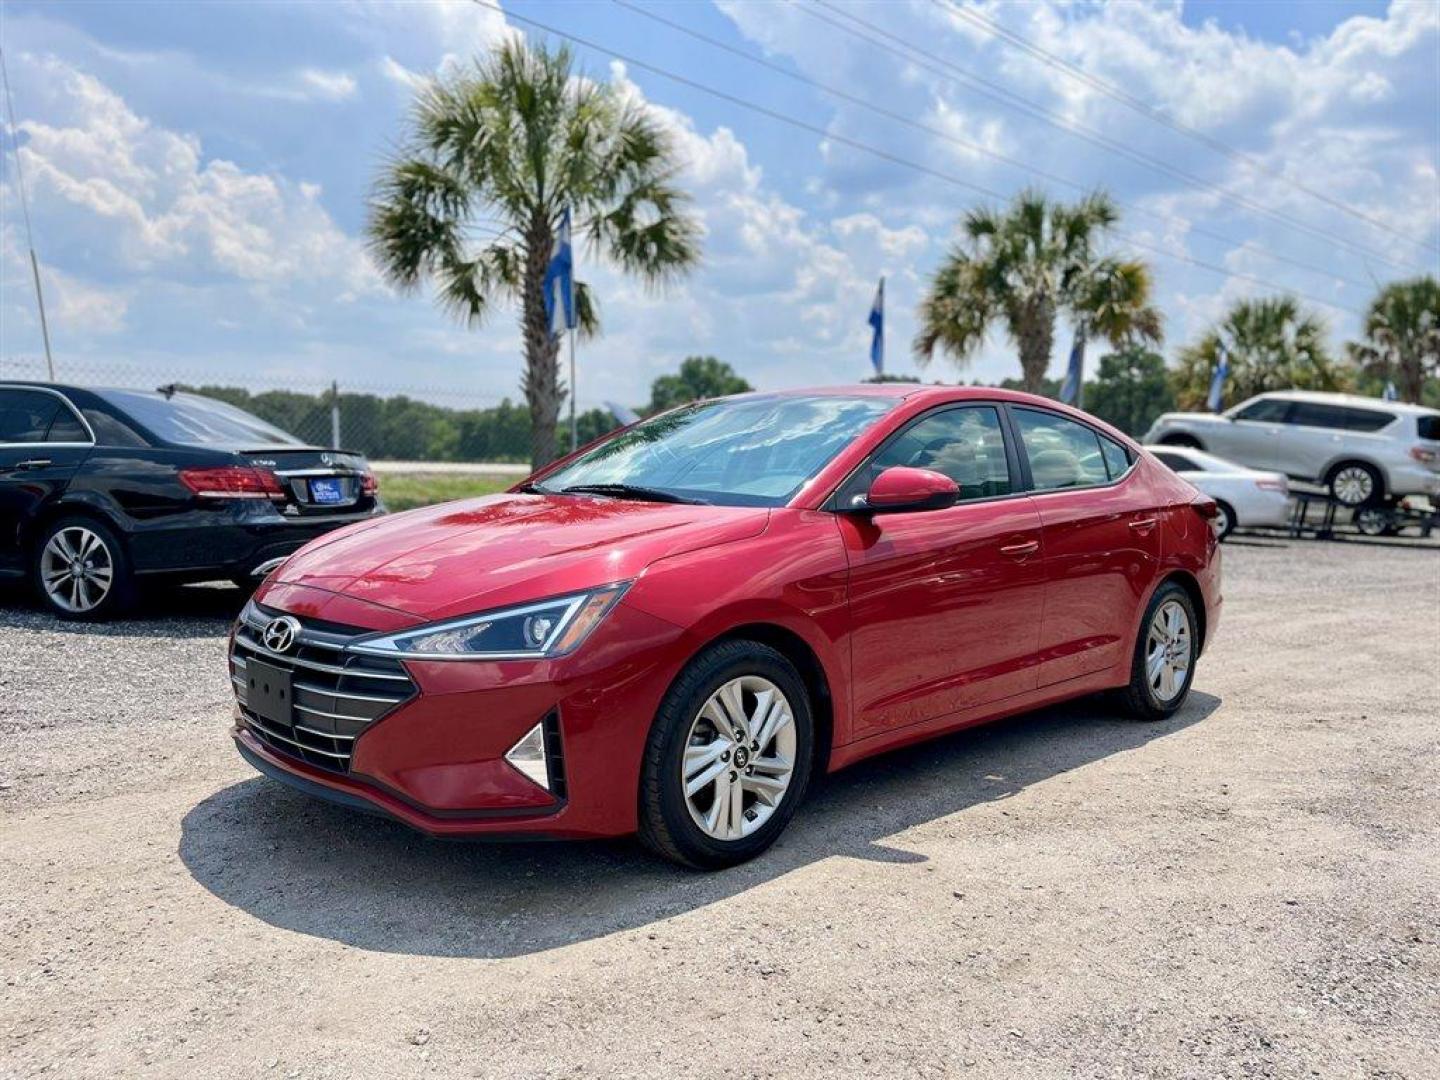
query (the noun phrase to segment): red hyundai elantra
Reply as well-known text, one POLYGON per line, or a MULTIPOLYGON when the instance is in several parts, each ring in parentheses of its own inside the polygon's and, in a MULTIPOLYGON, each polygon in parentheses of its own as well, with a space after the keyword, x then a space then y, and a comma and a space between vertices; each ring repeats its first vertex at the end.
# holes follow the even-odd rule
POLYGON ((1039 398, 999 390, 891 385, 741 396, 687 405, 619 432, 540 472, 510 492, 364 522, 312 542, 271 575, 237 621, 229 660, 239 702, 234 741, 258 770, 323 798, 390 816, 434 836, 591 837, 637 833, 658 852, 687 864, 714 868, 754 856, 776 840, 816 775, 894 747, 1079 695, 1116 687, 1136 717, 1158 720, 1180 708, 1220 611, 1220 562, 1212 503, 1120 433, 1089 416, 1039 398))

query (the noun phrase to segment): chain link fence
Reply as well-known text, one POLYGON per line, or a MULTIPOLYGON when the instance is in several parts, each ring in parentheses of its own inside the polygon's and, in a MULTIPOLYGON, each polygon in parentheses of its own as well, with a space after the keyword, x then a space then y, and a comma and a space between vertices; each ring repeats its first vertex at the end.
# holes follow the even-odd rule
MULTIPOLYGON (((229 402, 310 444, 358 451, 377 461, 480 463, 526 463, 530 456, 530 419, 528 407, 520 397, 456 387, 358 383, 314 377, 181 370, 133 364, 66 360, 57 366, 56 381, 73 385, 153 390, 168 386, 229 402)), ((0 358, 0 380, 49 381, 44 357, 0 358)), ((620 426, 608 410, 589 408, 576 419, 582 444, 620 426)), ((562 444, 568 443, 567 413, 561 417, 558 436, 562 444)))

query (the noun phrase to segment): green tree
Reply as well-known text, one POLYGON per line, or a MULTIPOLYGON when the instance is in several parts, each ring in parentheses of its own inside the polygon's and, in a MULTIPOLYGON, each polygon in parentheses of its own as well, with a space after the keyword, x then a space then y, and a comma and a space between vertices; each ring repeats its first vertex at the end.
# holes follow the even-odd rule
MULTIPOLYGON (((479 325, 498 303, 518 302, 525 361, 522 385, 530 415, 530 459, 538 467, 557 457, 556 426, 564 393, 557 362, 559 341, 550 334, 544 308, 543 281, 561 214, 572 211, 574 234, 589 241, 589 248, 650 285, 681 276, 699 261, 699 228, 674 180, 680 164, 670 138, 648 113, 609 84, 577 76, 569 49, 552 50, 516 41, 506 43, 464 71, 429 83, 418 93, 403 150, 381 171, 371 203, 367 230, 372 250, 388 279, 405 290, 430 281, 442 306, 469 325, 479 325)), ((588 285, 576 282, 576 306, 582 333, 592 335, 598 331, 597 305, 588 285)))
POLYGON ((678 374, 661 376, 653 381, 651 397, 646 413, 654 414, 691 401, 751 391, 752 387, 727 364, 712 356, 689 356, 682 361, 678 374))
POLYGON ((1152 280, 1147 264, 1098 254, 1099 243, 1118 221, 1118 211, 1109 196, 1097 192, 1072 205, 1051 202, 1044 194, 1031 191, 1022 193, 1007 210, 975 209, 963 219, 963 239, 940 265, 921 304, 914 348, 922 364, 928 363, 939 349, 961 366, 975 356, 993 325, 1001 324, 1018 349, 1024 389, 1039 392, 1050 364, 1057 315, 1066 314, 1083 340, 1099 335, 1118 348, 1136 341, 1160 341, 1162 318, 1150 302, 1152 280))
POLYGON ((1163 356, 1140 346, 1132 346, 1101 357, 1096 378, 1085 386, 1085 405, 1088 411, 1134 437, 1143 434, 1158 415, 1175 407, 1163 356))
POLYGON ((1223 349, 1229 359, 1229 371, 1224 390, 1225 403, 1234 403, 1265 391, 1294 388, 1336 391, 1347 388, 1347 372, 1337 365, 1326 344, 1327 326, 1321 317, 1304 309, 1290 296, 1236 302, 1220 322, 1205 332, 1199 340, 1181 349, 1178 366, 1171 375, 1176 404, 1183 409, 1203 408, 1223 349))
POLYGON ((1369 307, 1363 327, 1364 340, 1347 344, 1348 355, 1368 375, 1383 381, 1393 380, 1401 399, 1416 404, 1423 400, 1427 376, 1440 375, 1440 283, 1431 275, 1393 283, 1381 290, 1369 307))

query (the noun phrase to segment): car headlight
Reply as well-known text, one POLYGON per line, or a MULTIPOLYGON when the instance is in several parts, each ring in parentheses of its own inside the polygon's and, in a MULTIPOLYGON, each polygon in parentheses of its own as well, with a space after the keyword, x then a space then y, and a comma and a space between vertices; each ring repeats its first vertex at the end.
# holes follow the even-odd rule
POLYGON ((349 643, 349 651, 400 659, 433 660, 484 659, 539 659, 564 655, 576 649, 602 620, 629 586, 626 582, 584 592, 437 623, 402 632, 377 635, 349 643))

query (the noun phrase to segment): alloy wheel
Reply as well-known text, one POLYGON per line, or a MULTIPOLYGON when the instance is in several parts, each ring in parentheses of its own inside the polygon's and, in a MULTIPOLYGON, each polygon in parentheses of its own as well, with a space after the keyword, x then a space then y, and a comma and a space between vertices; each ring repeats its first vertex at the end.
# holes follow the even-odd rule
POLYGON ((1223 504, 1217 504, 1217 512, 1213 524, 1214 531, 1222 538, 1226 536, 1231 530, 1231 525, 1230 516, 1226 508, 1223 504))
POLYGON ((797 741, 791 704, 777 685, 762 677, 747 675, 729 680, 708 698, 693 720, 686 738, 681 780, 691 820, 709 837, 719 840, 737 840, 751 835, 768 821, 785 797, 794 772, 797 741))
POLYGON ((1192 638, 1189 615, 1178 601, 1171 599, 1161 605, 1152 618, 1147 638, 1146 655, 1146 675, 1152 693, 1162 705, 1174 700, 1184 688, 1187 674, 1192 660, 1192 638))
POLYGON ((40 579, 48 597, 61 610, 77 614, 91 611, 101 604, 109 594, 114 580, 115 570, 113 555, 99 535, 84 526, 72 525, 59 530, 45 543, 40 562, 40 579))
POLYGON ((1369 470, 1357 465, 1343 467, 1335 476, 1332 485, 1335 497, 1343 504, 1349 506, 1357 506, 1369 501, 1374 491, 1374 480, 1369 470))

